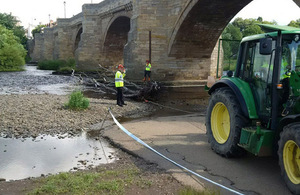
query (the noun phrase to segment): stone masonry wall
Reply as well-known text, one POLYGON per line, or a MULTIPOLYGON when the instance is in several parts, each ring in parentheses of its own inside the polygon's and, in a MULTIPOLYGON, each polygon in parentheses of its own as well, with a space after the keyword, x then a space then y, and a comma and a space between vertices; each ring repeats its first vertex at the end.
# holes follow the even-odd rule
POLYGON ((180 0, 169 1, 167 0, 155 0, 153 1, 142 0, 133 2, 134 9, 132 20, 132 28, 129 34, 129 40, 125 53, 131 50, 131 54, 127 54, 125 57, 125 64, 129 67, 128 76, 131 79, 142 79, 145 64, 145 60, 149 58, 149 31, 151 31, 152 37, 152 45, 151 43, 152 51, 151 55, 152 67, 152 71, 153 79, 161 81, 199 80, 206 79, 209 74, 210 60, 209 58, 205 59, 195 58, 182 58, 178 59, 175 57, 168 57, 168 46, 171 33, 175 23, 183 8, 186 1, 180 0), (139 78, 134 75, 140 75, 139 78))
POLYGON ((31 54, 32 61, 38 61, 43 60, 43 51, 44 39, 43 34, 36 33, 34 39, 34 47, 32 55, 31 54))
POLYGON ((209 75, 215 76, 218 50, 218 39, 223 29, 233 16, 252 0, 233 0, 229 1, 205 0, 105 0, 98 4, 84 4, 81 13, 69 19, 58 19, 57 26, 51 29, 45 29, 43 34, 37 34, 34 40, 34 49, 32 53, 32 59, 37 61, 45 59, 64 59, 75 58, 78 69, 91 70, 99 69, 98 64, 111 69, 118 63, 124 63, 127 69, 127 79, 132 80, 142 80, 146 61, 151 57, 152 68, 152 76, 153 80, 174 82, 181 81, 197 81, 206 80, 209 75), (151 56, 149 46, 149 34, 151 30, 151 56), (121 50, 124 44, 124 51, 121 50), (130 29, 127 37, 128 28, 130 29))
MULTIPOLYGON (((113 64, 107 57, 104 46, 106 35, 111 23, 119 16, 124 16, 131 17, 130 12, 124 5, 130 4, 130 0, 125 0, 121 1, 117 0, 106 0, 96 5, 94 4, 87 4, 83 5, 83 11, 84 19, 82 23, 83 28, 83 32, 81 36, 81 40, 79 44, 79 48, 77 50, 75 56, 79 69, 90 69, 94 70, 99 68, 98 63, 108 68, 113 64)), ((123 63, 123 61, 119 61, 119 63, 123 63)))

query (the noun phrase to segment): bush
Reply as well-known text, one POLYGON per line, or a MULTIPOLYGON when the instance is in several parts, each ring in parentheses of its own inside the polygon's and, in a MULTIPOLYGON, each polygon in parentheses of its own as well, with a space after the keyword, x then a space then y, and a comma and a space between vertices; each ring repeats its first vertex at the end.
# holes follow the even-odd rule
POLYGON ((88 108, 89 106, 89 99, 85 98, 81 91, 74 91, 70 96, 68 103, 65 104, 66 107, 73 110, 83 110, 88 108))
POLYGON ((66 61, 64 60, 45 60, 38 63, 38 68, 42 70, 60 70, 61 68, 68 67, 72 69, 74 69, 76 65, 74 59, 70 59, 66 61))
POLYGON ((45 60, 38 63, 38 68, 42 70, 56 70, 65 63, 63 60, 45 60))
POLYGON ((18 71, 23 70, 23 66, 25 63, 26 50, 24 48, 19 42, 19 38, 14 35, 12 31, 8 30, 4 27, 0 25, 0 71, 18 71))
POLYGON ((59 68, 58 72, 62 73, 63 74, 71 74, 72 73, 74 69, 71 67, 62 67, 60 68, 59 68))

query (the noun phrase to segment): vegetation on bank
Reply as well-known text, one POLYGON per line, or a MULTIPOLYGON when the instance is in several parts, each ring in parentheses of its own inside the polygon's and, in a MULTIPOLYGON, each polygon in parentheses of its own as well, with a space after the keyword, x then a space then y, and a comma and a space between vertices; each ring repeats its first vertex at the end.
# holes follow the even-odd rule
MULTIPOLYGON (((36 181, 38 187, 27 193, 28 195, 49 194, 108 194, 119 195, 128 194, 127 191, 132 191, 132 189, 146 190, 150 188, 155 188, 157 184, 150 178, 142 178, 143 172, 136 167, 129 167, 127 168, 117 168, 113 170, 108 170, 102 169, 96 172, 89 172, 61 173, 43 178, 36 181)), ((196 190, 190 187, 185 187, 178 192, 179 195, 201 195, 220 194, 213 192, 196 190)))
POLYGON ((69 59, 67 60, 46 60, 38 62, 38 69, 45 70, 53 70, 61 72, 72 72, 73 68, 74 70, 76 66, 75 61, 74 59, 69 59))
POLYGON ((88 108, 89 106, 89 99, 84 97, 84 96, 81 91, 75 91, 71 93, 68 103, 65 104, 65 107, 72 110, 83 110, 88 108))
POLYGON ((6 29, 4 26, 0 25, 0 71, 19 71, 23 70, 23 66, 25 63, 25 57, 27 52, 26 51, 20 42, 19 38, 14 35, 13 31, 6 29))
POLYGON ((40 181, 40 187, 27 194, 30 195, 43 194, 66 194, 64 193, 73 194, 124 194, 125 188, 129 187, 133 185, 139 185, 142 187, 151 185, 151 181, 140 181, 138 177, 140 171, 136 168, 127 168, 129 169, 117 170, 104 170, 99 172, 89 173, 75 172, 77 173, 62 173, 45 178, 40 181))
POLYGON ((23 70, 23 66, 25 63, 25 59, 27 52, 25 48, 26 48, 27 39, 25 35, 25 31, 23 27, 18 25, 19 21, 15 17, 10 14, 4 14, 0 13, 0 71, 19 71, 23 70))
POLYGON ((33 37, 35 37, 36 32, 37 33, 41 33, 44 27, 45 29, 46 25, 39 25, 35 27, 31 32, 33 37))

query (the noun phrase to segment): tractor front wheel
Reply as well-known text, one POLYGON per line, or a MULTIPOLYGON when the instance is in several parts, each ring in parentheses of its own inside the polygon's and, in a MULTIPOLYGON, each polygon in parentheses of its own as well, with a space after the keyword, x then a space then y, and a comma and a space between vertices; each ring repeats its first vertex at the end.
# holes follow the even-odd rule
POLYGON ((281 173, 286 184, 291 192, 295 194, 300 194, 300 147, 299 149, 300 143, 300 123, 293 123, 286 126, 281 133, 279 142, 278 143, 279 146, 278 151, 279 161, 279 165, 281 169, 281 173))
POLYGON ((207 111, 206 120, 206 124, 208 139, 211 145, 211 148, 217 153, 223 156, 228 157, 235 157, 243 155, 245 152, 242 148, 237 145, 239 143, 241 131, 241 128, 245 126, 246 122, 247 122, 245 117, 242 117, 241 107, 237 99, 234 94, 230 88, 227 87, 218 89, 212 94, 210 99, 207 111))

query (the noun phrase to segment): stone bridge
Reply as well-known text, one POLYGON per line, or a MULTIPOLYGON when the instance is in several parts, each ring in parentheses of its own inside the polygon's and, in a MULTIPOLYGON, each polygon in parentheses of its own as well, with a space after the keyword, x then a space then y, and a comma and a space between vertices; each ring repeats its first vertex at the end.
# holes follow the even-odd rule
MULTIPOLYGON (((158 81, 196 81, 205 80, 210 75, 216 75, 217 46, 218 40, 223 30, 233 17, 252 0, 137 0, 105 0, 98 4, 83 4, 81 13, 71 18, 57 20, 57 25, 52 28, 45 28, 43 33, 35 35, 31 56, 34 61, 38 61, 46 59, 75 59, 78 68, 84 70, 95 70, 99 68, 98 64, 113 70, 118 63, 124 63, 127 69, 127 80, 142 80, 146 58, 152 61, 152 78, 158 81)), ((300 6, 299 0, 294 1, 300 6)))

